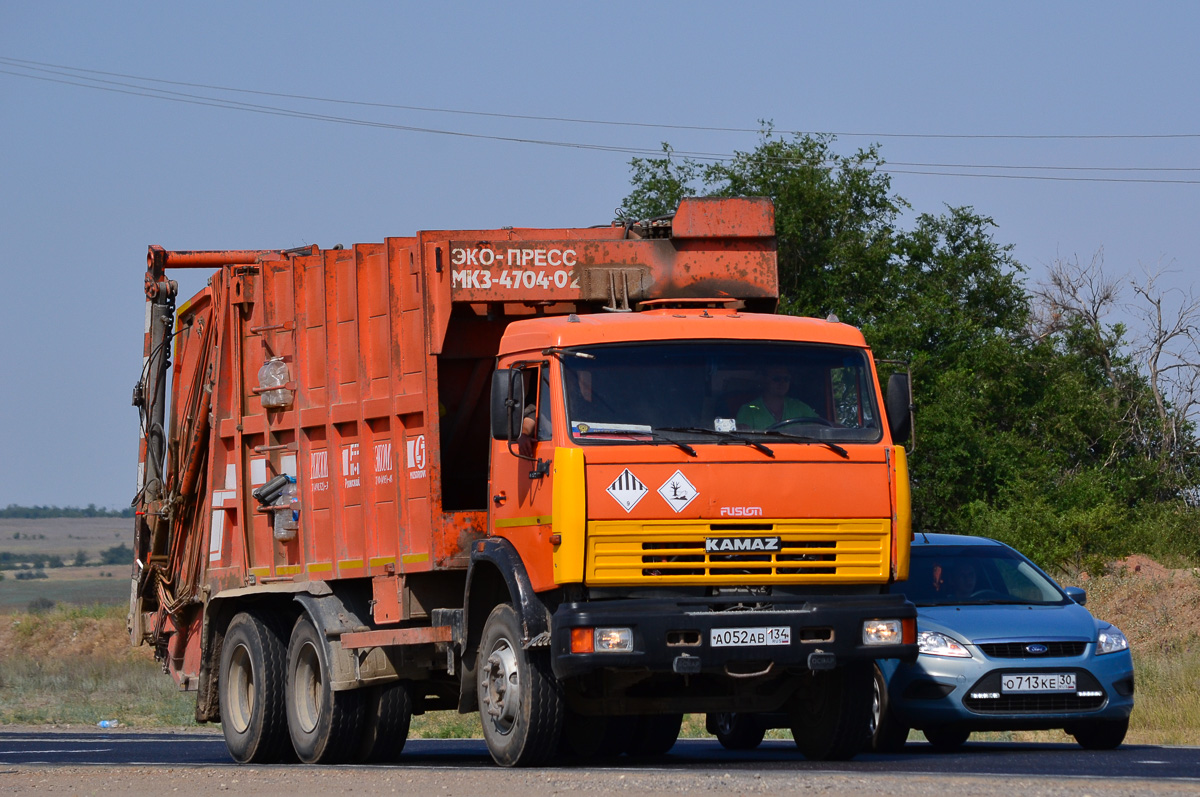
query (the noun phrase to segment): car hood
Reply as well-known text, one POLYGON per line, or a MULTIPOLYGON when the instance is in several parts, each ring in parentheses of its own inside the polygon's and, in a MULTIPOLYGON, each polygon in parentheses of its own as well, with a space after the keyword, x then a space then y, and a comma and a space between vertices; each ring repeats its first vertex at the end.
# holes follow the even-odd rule
POLYGON ((963 642, 971 644, 998 640, 1027 641, 1062 640, 1095 641, 1097 632, 1096 622, 1088 610, 1082 606, 1072 603, 1065 605, 1044 606, 1034 605, 986 605, 918 607, 918 630, 947 633, 963 642))

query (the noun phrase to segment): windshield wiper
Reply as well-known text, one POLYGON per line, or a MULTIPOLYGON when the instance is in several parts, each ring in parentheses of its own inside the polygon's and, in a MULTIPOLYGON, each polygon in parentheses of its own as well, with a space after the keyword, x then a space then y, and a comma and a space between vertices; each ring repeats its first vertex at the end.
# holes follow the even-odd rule
POLYGON ((716 436, 726 439, 736 441, 753 447, 773 459, 775 455, 772 449, 762 443, 736 433, 720 431, 698 427, 661 427, 664 431, 679 432, 702 434, 716 436))
POLYGON ((842 457, 848 459, 849 455, 847 450, 841 446, 826 440, 809 436, 799 435, 792 434, 778 430, 761 430, 754 433, 787 438, 798 442, 824 445, 842 457))
POLYGON ((638 430, 603 428, 585 430, 573 429, 573 434, 582 436, 605 435, 628 435, 633 436, 642 435, 649 436, 654 440, 664 442, 675 446, 692 457, 697 457, 698 453, 693 447, 683 442, 662 434, 652 429, 638 430))

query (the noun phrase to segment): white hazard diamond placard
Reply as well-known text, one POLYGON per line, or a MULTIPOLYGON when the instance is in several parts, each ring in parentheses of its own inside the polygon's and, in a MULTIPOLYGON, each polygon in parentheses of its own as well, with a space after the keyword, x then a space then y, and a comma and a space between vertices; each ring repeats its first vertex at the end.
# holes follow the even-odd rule
POLYGON ((629 469, 625 469, 605 490, 617 501, 628 514, 642 498, 648 493, 648 489, 629 469))
POLYGON ((680 512, 697 497, 698 491, 686 478, 678 469, 657 491, 676 513, 680 512))

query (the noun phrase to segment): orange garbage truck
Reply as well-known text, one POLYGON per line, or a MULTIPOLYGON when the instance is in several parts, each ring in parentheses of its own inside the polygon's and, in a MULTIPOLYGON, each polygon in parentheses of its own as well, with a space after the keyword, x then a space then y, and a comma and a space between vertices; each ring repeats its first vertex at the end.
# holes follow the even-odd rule
POLYGON ((141 425, 129 631, 133 645, 149 644, 181 689, 196 691, 196 720, 219 723, 236 762, 391 760, 403 748, 412 715, 438 710, 477 713, 489 751, 498 765, 533 765, 561 755, 662 754, 675 743, 684 713, 705 713, 736 744, 747 722, 791 728, 800 753, 815 759, 851 757, 859 750, 871 719, 874 659, 915 657, 915 608, 887 587, 907 575, 912 525, 904 442, 910 416, 907 376, 898 373, 882 388, 862 333, 836 320, 779 316, 773 204, 757 198, 684 199, 671 217, 585 228, 424 231, 349 248, 148 252, 143 370, 133 394, 141 425), (177 306, 173 270, 211 269, 207 286, 177 306))

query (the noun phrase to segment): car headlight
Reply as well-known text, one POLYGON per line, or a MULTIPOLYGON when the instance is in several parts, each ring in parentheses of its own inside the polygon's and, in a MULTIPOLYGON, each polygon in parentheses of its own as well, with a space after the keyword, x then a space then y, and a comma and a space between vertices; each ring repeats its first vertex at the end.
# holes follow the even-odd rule
POLYGON ((1096 654, 1100 655, 1129 649, 1129 644, 1127 639, 1121 631, 1115 627, 1110 626, 1104 630, 1099 632, 1096 645, 1096 654))
POLYGON ((930 631, 921 631, 918 635, 918 646, 920 654, 939 656, 968 658, 972 655, 961 643, 947 635, 930 631))

